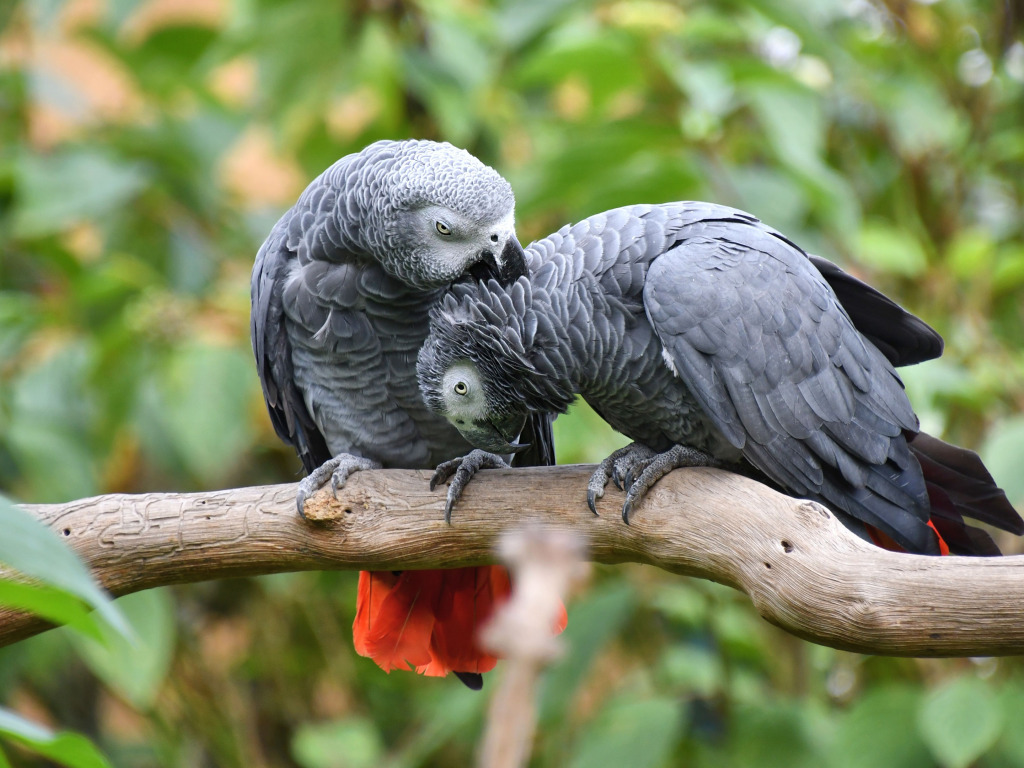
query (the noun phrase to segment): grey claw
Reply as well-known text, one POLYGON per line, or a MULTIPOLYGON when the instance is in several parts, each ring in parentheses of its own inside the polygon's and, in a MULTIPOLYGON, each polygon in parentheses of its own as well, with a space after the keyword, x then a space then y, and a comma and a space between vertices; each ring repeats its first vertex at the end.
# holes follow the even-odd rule
POLYGON ((297 493, 296 499, 298 512, 301 518, 305 519, 304 509, 304 505, 306 498, 305 492, 300 489, 297 493))
POLYGON ((475 449, 465 456, 451 460, 438 465, 431 480, 430 487, 432 491, 440 483, 451 478, 445 508, 445 521, 450 524, 452 511, 454 504, 461 496, 463 490, 480 468, 508 468, 508 464, 500 457, 480 450, 475 449))
POLYGON ((632 469, 627 472, 625 479, 625 488, 628 489, 632 487, 634 483, 634 478, 632 469))
POLYGON ((431 479, 429 487, 432 492, 437 486, 444 483, 456 473, 461 465, 461 458, 455 460, 443 462, 436 467, 431 479))
POLYGON ((631 499, 627 498, 623 505, 622 512, 622 519, 625 524, 629 526, 629 515, 631 511, 632 504, 631 499))
POLYGON ((596 507, 595 496, 593 492, 588 491, 587 499, 588 505, 590 509, 595 516, 599 516, 596 507))

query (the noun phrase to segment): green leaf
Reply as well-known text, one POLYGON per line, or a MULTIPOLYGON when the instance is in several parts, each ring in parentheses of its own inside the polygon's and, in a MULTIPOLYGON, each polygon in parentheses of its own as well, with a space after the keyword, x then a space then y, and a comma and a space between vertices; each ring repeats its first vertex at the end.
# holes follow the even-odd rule
POLYGON ((937 81, 919 76, 909 78, 893 79, 878 91, 882 96, 882 105, 893 131, 896 142, 902 154, 907 157, 916 158, 938 150, 950 151, 960 146, 969 134, 969 126, 966 120, 950 105, 937 81))
POLYGON ((256 396, 256 379, 252 374, 251 357, 240 349, 192 344, 176 352, 162 372, 153 380, 144 400, 144 418, 147 423, 143 438, 152 452, 158 455, 172 455, 205 487, 216 486, 237 462, 244 447, 250 443, 253 429, 250 411, 256 396))
POLYGON ((819 768, 822 763, 821 741, 831 734, 830 723, 823 719, 820 712, 804 704, 776 701, 766 704, 762 701, 739 708, 735 722, 735 731, 730 739, 729 750, 733 758, 733 764, 747 768, 819 768))
POLYGON ((725 678, 721 656, 710 649, 691 645, 684 645, 671 648, 662 654, 658 668, 659 679, 663 679, 679 691, 707 698, 719 692, 725 678))
POLYGON ((53 350, 44 358, 20 371, 7 388, 11 403, 10 424, 5 436, 36 502, 61 501, 98 493, 96 459, 89 437, 95 414, 95 403, 88 374, 95 349, 86 342, 72 341, 53 350))
POLYGON ((684 718, 680 703, 674 699, 658 698, 639 700, 617 698, 612 700, 589 726, 576 743, 575 752, 569 764, 573 768, 619 768, 624 765, 633 768, 653 768, 665 764, 682 729, 684 718))
POLYGON ((1018 290, 1024 283, 1024 245, 1004 245, 999 250, 995 268, 992 277, 993 286, 997 291, 1009 293, 1018 290))
POLYGON ((857 258, 859 262, 887 272, 912 277, 921 275, 927 267, 927 258, 918 241, 909 234, 894 227, 878 222, 864 223, 861 229, 857 251, 857 258))
POLYGON ((38 585, 0 579, 0 605, 35 614, 56 624, 67 625, 95 639, 101 639, 103 635, 95 613, 80 599, 68 593, 52 587, 38 585))
POLYGON ((946 768, 966 768, 987 751, 997 740, 1002 729, 1004 718, 996 692, 988 685, 975 677, 965 676, 950 681, 929 693, 923 702, 918 719, 920 732, 935 759, 946 768))
POLYGON ((823 208, 832 222, 833 228, 844 233, 851 231, 859 223, 860 207, 846 178, 829 167, 824 160, 826 121, 820 96, 807 89, 774 84, 755 79, 745 84, 746 96, 779 160, 813 187, 812 191, 801 194, 805 202, 823 208))
POLYGON ((569 702, 587 673, 596 656, 626 622, 633 610, 634 592, 628 584, 619 582, 594 591, 582 600, 571 605, 569 609, 569 622, 562 636, 568 650, 561 660, 549 669, 545 677, 540 706, 541 720, 563 716, 567 713, 569 702))
POLYGON ((744 658, 753 661, 762 661, 769 652, 764 641, 766 625, 756 613, 750 610, 750 605, 744 600, 738 601, 734 592, 710 611, 710 623, 717 641, 730 656, 744 658))
POLYGON ((74 641, 86 662, 96 675, 112 689, 138 708, 145 709, 152 706, 169 671, 175 639, 175 628, 172 599, 167 590, 153 589, 122 597, 117 602, 133 628, 136 640, 130 643, 125 637, 107 633, 102 643, 79 636, 74 641))
POLYGON ((1006 492, 1008 499, 1020 510, 1024 501, 1024 475, 1021 471, 1020 457, 1024 454, 1024 415, 1015 415, 1007 418, 996 424, 987 436, 979 452, 986 466, 999 486, 1006 492))
POLYGON ((635 50, 623 35, 609 33, 576 35, 541 49, 534 55, 524 59, 518 77, 523 86, 555 85, 574 75, 584 81, 596 107, 602 105, 613 95, 631 87, 639 87, 642 83, 635 50))
POLYGON ((419 712, 426 714, 424 725, 416 730, 415 735, 396 753, 391 754, 385 765, 389 768, 419 768, 427 763, 428 757, 445 744, 449 743, 460 735, 476 731, 487 701, 475 691, 471 691, 460 683, 432 694, 425 694, 422 699, 425 703, 418 707, 419 712))
MULTIPOLYGON (((1003 730, 999 743, 999 751, 1010 760, 1010 764, 1018 768, 1024 768, 1024 729, 1009 724, 1003 730)), ((1003 686, 1000 698, 1001 710, 1012 718, 1018 713, 1024 712, 1024 689, 1019 678, 1014 678, 1003 686)))
POLYGON ((664 584, 649 601, 650 606, 656 609, 669 619, 678 622, 686 627, 691 628, 701 627, 707 620, 709 610, 708 599, 705 593, 694 586, 693 582, 689 580, 681 580, 664 584))
MULTIPOLYGON (((0 735, 12 742, 17 743, 42 756, 69 768, 112 768, 107 760, 87 738, 81 735, 67 732, 54 732, 23 717, 9 710, 0 708, 0 735)), ((0 766, 4 758, 0 756, 0 766)))
POLYGON ((53 531, 26 511, 19 508, 0 495, 0 529, 5 533, 0 538, 0 561, 26 576, 42 581, 82 600, 94 609, 112 629, 124 638, 129 635, 130 630, 122 615, 105 592, 96 584, 87 568, 53 531))
POLYGON ((292 755, 303 768, 372 768, 381 764, 384 749, 380 736, 373 722, 366 718, 355 717, 326 723, 309 723, 301 725, 292 740, 291 749, 292 755))
POLYGON ((507 47, 512 48, 519 47, 546 28, 569 6, 576 0, 503 0, 498 7, 495 28, 507 47))
POLYGON ((782 161, 796 169, 814 177, 823 171, 822 159, 825 126, 821 100, 814 93, 802 88, 780 86, 757 80, 747 84, 748 91, 746 95, 766 132, 766 136, 782 161))
POLYGON ((986 275, 991 272, 993 268, 995 248, 992 239, 985 231, 978 229, 960 231, 949 245, 946 260, 951 271, 959 278, 963 280, 968 280, 975 276, 986 275))
POLYGON ((46 156, 25 154, 17 166, 20 193, 14 215, 14 234, 19 237, 36 237, 61 231, 80 221, 100 218, 123 206, 146 185, 148 178, 141 165, 121 162, 102 150, 77 150, 46 156))
POLYGON ((916 726, 921 693, 913 688, 889 684, 883 684, 860 697, 841 720, 830 753, 830 768, 924 768, 933 764, 916 726))

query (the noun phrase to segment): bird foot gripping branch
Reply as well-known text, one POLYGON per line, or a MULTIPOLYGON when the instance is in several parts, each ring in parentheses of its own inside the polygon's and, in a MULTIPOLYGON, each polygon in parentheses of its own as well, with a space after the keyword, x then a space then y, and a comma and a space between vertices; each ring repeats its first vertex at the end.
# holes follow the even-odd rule
POLYGON ((446 523, 450 523, 453 505, 458 500, 466 486, 478 470, 485 468, 500 469, 506 469, 510 466, 501 456, 479 449, 475 449, 465 456, 441 463, 437 467, 430 481, 430 490, 434 490, 436 486, 445 482, 451 478, 447 494, 444 517, 446 523))
POLYGON ((322 487, 330 481, 330 487, 335 498, 337 498, 337 491, 343 488, 349 476, 354 472, 361 470, 381 469, 381 464, 372 460, 346 453, 332 458, 314 470, 299 482, 296 501, 299 514, 305 518, 305 504, 307 499, 311 497, 322 487))
POLYGON ((622 520, 628 525, 631 512, 658 480, 676 468, 695 467, 709 467, 722 468, 725 464, 705 452, 684 446, 676 445, 660 454, 642 443, 634 442, 614 452, 598 465, 588 484, 587 503, 593 513, 597 515, 596 500, 602 497, 609 479, 626 494, 622 509, 622 520))

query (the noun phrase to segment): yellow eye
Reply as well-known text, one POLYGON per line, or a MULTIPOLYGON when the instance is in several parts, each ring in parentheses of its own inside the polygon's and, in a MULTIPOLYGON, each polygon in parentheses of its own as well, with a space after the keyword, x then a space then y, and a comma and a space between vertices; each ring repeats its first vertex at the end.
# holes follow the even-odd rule
POLYGON ((451 230, 448 225, 441 221, 437 221, 435 225, 437 230, 440 234, 444 236, 448 236, 451 234, 451 230))
POLYGON ((462 397, 468 393, 468 388, 465 382, 459 381, 454 386, 454 392, 462 397))

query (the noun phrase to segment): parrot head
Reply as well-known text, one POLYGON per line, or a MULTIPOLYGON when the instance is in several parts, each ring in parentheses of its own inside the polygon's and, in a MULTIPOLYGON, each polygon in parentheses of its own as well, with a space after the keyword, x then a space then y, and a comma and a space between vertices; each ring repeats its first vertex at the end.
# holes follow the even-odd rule
POLYGON ((446 418, 472 445, 501 455, 526 448, 516 441, 530 413, 565 412, 576 396, 570 378, 555 373, 544 361, 544 350, 552 346, 553 325, 537 323, 528 277, 522 277, 507 288, 495 280, 457 284, 431 312, 430 332, 418 355, 417 370, 422 395, 428 407, 446 418))
POLYGON ((436 394, 442 405, 440 411, 472 446, 499 454, 514 453, 530 446, 518 442, 518 437, 525 424, 528 413, 526 407, 516 407, 515 403, 500 403, 489 389, 475 364, 469 360, 463 359, 453 363, 443 371, 436 394))
POLYGON ((480 279, 495 278, 506 284, 526 273, 525 253, 515 234, 515 200, 510 184, 498 173, 467 152, 449 144, 426 141, 403 141, 372 145, 363 152, 376 148, 369 170, 372 175, 374 204, 368 210, 369 225, 364 231, 370 250, 390 274, 415 288, 430 289, 445 286, 468 274, 480 279))

